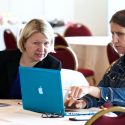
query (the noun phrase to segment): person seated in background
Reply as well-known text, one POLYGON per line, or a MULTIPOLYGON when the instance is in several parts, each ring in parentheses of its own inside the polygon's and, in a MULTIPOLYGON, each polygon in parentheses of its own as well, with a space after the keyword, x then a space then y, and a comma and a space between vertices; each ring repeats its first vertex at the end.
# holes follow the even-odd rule
POLYGON ((28 22, 21 33, 18 43, 18 48, 20 49, 14 50, 6 50, 0 51, 0 98, 20 99, 22 98, 21 93, 20 85, 19 74, 18 69, 19 71, 19 66, 33 67, 42 68, 54 69, 61 70, 61 62, 57 59, 49 54, 49 52, 54 52, 54 32, 52 28, 48 22, 44 20, 40 19, 32 19, 32 20, 28 22))
POLYGON ((67 107, 76 108, 83 108, 100 107, 107 104, 110 106, 125 106, 125 10, 120 10, 113 15, 110 21, 110 25, 112 36, 112 42, 115 49, 120 55, 122 55, 111 67, 104 75, 104 76, 100 82, 99 83, 97 87, 93 86, 86 87, 72 86, 69 90, 70 92, 65 102, 65 106, 67 107), (82 93, 87 95, 85 95, 81 97, 82 93))

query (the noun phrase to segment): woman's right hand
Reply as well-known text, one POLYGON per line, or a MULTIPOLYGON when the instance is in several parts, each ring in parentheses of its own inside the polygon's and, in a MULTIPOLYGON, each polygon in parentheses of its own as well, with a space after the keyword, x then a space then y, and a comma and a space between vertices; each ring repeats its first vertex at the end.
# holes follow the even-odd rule
POLYGON ((91 86, 85 87, 87 86, 71 86, 68 91, 69 91, 69 93, 66 99, 65 100, 65 106, 67 107, 81 109, 86 107, 87 103, 84 99, 83 101, 81 97, 85 95, 88 94, 94 97, 99 98, 100 98, 101 94, 101 91, 99 87, 91 86), (84 95, 82 95, 83 93, 84 95))
POLYGON ((82 100, 77 100, 76 98, 70 97, 71 98, 67 98, 65 101, 65 106, 68 108, 74 108, 81 109, 85 108, 87 104, 86 101, 82 100))

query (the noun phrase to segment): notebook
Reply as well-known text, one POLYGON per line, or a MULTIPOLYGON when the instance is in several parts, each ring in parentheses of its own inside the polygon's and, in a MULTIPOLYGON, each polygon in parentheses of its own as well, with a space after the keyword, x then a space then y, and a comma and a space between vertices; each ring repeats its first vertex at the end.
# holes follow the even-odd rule
MULTIPOLYGON (((25 67, 19 67, 20 79, 21 84, 22 100, 23 104, 23 108, 29 110, 42 113, 55 114, 57 114, 61 116, 70 115, 75 115, 75 113, 69 113, 65 112, 64 101, 64 97, 67 95, 64 95, 62 87, 61 71, 60 70, 46 69, 41 68, 25 67)), ((81 114, 77 112, 76 115, 81 114)))

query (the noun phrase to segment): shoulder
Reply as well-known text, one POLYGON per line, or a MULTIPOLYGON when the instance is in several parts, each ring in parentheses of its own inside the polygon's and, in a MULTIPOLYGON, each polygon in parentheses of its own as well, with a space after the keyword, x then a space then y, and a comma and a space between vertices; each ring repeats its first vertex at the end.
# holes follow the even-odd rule
POLYGON ((50 54, 49 54, 45 57, 47 58, 45 58, 36 65, 35 67, 38 67, 52 69, 59 69, 60 70, 62 66, 60 61, 56 58, 50 54))
POLYGON ((0 55, 10 55, 22 53, 18 50, 20 49, 15 49, 17 50, 6 50, 0 51, 0 55))
POLYGON ((0 61, 9 59, 19 57, 21 56, 21 52, 17 49, 18 50, 6 50, 0 51, 0 61))
POLYGON ((59 63, 61 61, 59 60, 55 57, 50 54, 49 53, 45 59, 51 61, 59 63))
POLYGON ((122 56, 112 64, 116 65, 114 66, 118 65, 119 66, 123 66, 124 68, 125 64, 125 55, 122 56))
POLYGON ((55 57, 50 54, 46 55, 48 56, 42 61, 49 65, 55 64, 54 65, 62 63, 59 61, 61 60, 59 60, 55 57))
POLYGON ((121 74, 125 72, 125 55, 122 56, 118 59, 112 63, 107 71, 107 72, 111 74, 113 72, 119 73, 118 72, 121 74))
POLYGON ((121 56, 119 59, 119 63, 124 63, 125 65, 125 55, 121 56))

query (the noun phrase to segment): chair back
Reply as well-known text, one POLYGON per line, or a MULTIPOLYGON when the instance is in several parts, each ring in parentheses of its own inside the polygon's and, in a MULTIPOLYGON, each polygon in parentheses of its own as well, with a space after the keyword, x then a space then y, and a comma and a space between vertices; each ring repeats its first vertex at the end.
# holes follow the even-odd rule
POLYGON ((61 61, 62 65, 62 68, 76 70, 78 67, 78 61, 76 55, 73 50, 69 47, 61 46, 56 46, 55 49, 55 53, 51 53, 51 55, 52 55, 61 61))
POLYGON ((92 34, 88 27, 84 25, 79 23, 74 23, 76 24, 72 24, 67 27, 64 33, 64 36, 92 36, 92 34))
POLYGON ((5 29, 4 32, 4 38, 5 46, 7 50, 17 49, 17 43, 16 38, 10 29, 5 29))
POLYGON ((107 48, 107 55, 109 63, 110 64, 111 64, 119 58, 120 56, 114 49, 112 45, 112 43, 108 43, 107 48))
POLYGON ((98 112, 87 121, 85 125, 124 125, 125 123, 125 107, 116 106, 112 106, 114 107, 106 108, 98 112), (112 112, 118 112, 122 114, 120 115, 115 116, 117 115, 114 116, 111 116, 111 111, 112 112), (110 113, 110 114, 106 114, 109 113, 110 113))
POLYGON ((54 46, 56 46, 60 45, 68 47, 70 45, 68 43, 63 36, 58 33, 55 33, 55 42, 54 46))

